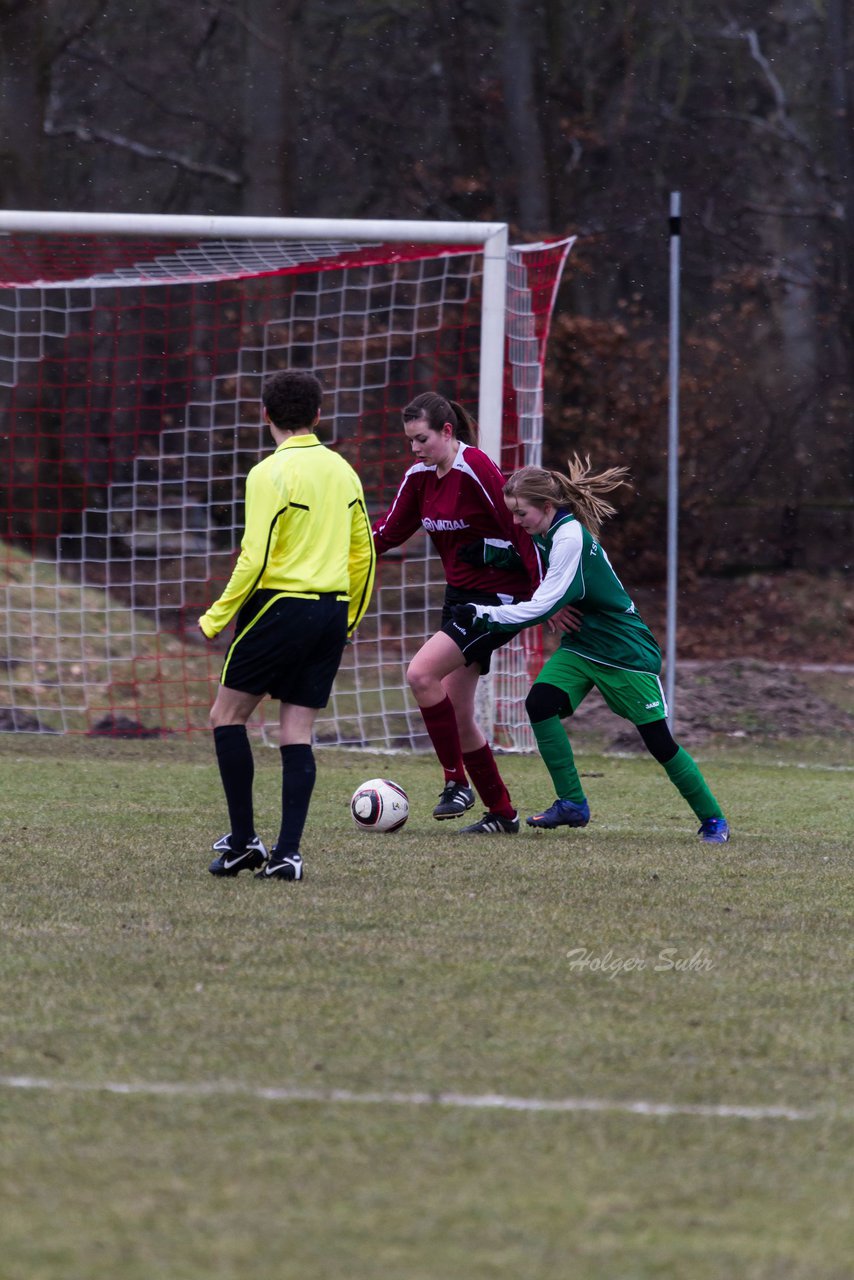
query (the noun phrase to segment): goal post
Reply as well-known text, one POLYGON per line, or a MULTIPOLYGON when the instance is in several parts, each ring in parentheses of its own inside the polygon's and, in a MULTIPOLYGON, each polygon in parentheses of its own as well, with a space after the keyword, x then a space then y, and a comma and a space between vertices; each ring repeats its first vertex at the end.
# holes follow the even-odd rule
MULTIPOLYGON (((373 515, 386 508, 408 462, 399 411, 417 392, 434 387, 465 404, 479 420, 481 445, 506 471, 541 458, 543 357, 554 296, 572 240, 511 247, 506 224, 6 212, 0 219, 0 729, 139 735, 204 729, 226 643, 202 644, 195 621, 227 580, 240 538, 244 474, 271 447, 258 412, 262 382, 279 367, 305 367, 317 373, 324 385, 323 436, 358 468, 373 515)), ((373 605, 346 657, 329 707, 317 720, 318 741, 378 748, 428 745, 405 685, 405 662, 435 628, 443 583, 441 565, 422 533, 381 563, 373 605)), ((488 688, 488 728, 498 746, 525 749, 531 745, 523 705, 536 637, 529 634, 502 649, 488 688)))

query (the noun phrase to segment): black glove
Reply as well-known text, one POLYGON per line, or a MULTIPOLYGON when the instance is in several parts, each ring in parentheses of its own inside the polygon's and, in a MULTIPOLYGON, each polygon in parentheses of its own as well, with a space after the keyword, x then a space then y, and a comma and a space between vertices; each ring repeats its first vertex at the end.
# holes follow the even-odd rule
POLYGON ((523 567, 523 562, 518 553, 512 545, 493 545, 482 538, 476 541, 458 548, 456 557, 475 567, 483 567, 487 566, 504 569, 514 569, 523 567))
POLYGON ((463 603, 451 606, 451 620, 457 623, 467 631, 475 629, 477 625, 484 626, 483 620, 477 618, 475 605, 468 603, 463 603))

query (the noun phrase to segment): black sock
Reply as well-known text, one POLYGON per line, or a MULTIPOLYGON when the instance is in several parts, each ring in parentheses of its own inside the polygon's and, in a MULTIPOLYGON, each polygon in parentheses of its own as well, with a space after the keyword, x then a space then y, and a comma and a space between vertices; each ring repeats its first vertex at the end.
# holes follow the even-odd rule
POLYGON ((316 777, 316 767, 312 747, 307 744, 288 744, 280 747, 282 763, 282 824, 275 851, 282 855, 291 855, 299 852, 301 838, 316 777))
POLYGON ((255 834, 252 791, 254 776, 254 759, 245 724, 217 726, 213 731, 215 750, 228 810, 231 827, 232 847, 237 851, 244 850, 255 834))

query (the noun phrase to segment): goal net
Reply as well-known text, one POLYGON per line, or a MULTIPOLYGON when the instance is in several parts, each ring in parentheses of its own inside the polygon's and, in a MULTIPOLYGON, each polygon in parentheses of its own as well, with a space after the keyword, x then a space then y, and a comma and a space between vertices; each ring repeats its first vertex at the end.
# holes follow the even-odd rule
MULTIPOLYGON (((259 413, 262 382, 278 368, 301 367, 317 373, 325 389, 321 436, 347 457, 361 475, 371 516, 386 510, 410 461, 399 412, 420 391, 436 388, 480 417, 483 444, 506 472, 541 458, 543 357, 554 296, 572 240, 507 248, 503 225, 454 224, 298 223, 294 220, 172 219, 0 214, 0 731, 47 731, 148 737, 205 728, 228 638, 205 644, 196 622, 229 578, 243 528, 243 482, 250 467, 272 447, 259 413)), ((317 743, 388 749, 429 745, 404 679, 407 661, 437 626, 445 579, 428 539, 421 533, 380 562, 374 601, 339 672, 331 703, 316 721, 317 743)), ((501 650, 481 708, 496 746, 517 750, 531 747, 523 703, 541 640, 532 630, 501 650)), ((255 721, 270 735, 275 708, 265 701, 255 721)))

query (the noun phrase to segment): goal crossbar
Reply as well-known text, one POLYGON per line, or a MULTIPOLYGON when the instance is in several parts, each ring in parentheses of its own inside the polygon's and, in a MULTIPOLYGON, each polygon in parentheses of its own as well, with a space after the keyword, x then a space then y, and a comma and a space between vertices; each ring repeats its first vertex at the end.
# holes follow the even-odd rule
POLYGON ((493 240, 499 242, 507 236, 508 224, 499 222, 454 222, 450 221, 217 216, 166 214, 138 214, 2 210, 0 214, 0 234, 14 232, 87 236, 119 235, 157 237, 273 239, 294 240, 342 239, 352 241, 443 243, 450 245, 483 245, 493 240))

